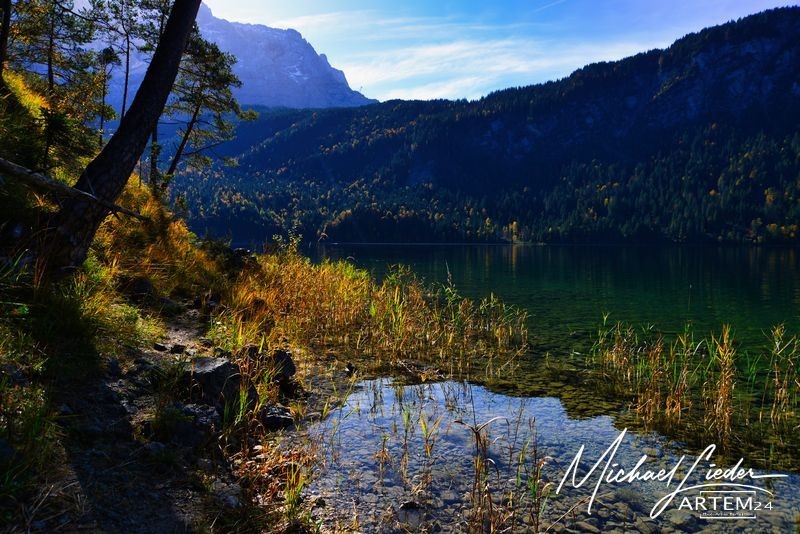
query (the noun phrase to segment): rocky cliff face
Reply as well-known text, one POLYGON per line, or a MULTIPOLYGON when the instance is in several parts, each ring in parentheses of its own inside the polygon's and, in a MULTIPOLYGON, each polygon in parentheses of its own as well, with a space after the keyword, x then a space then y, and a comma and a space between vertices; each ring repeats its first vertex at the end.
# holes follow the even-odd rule
POLYGON ((218 44, 222 50, 232 54, 239 60, 234 70, 243 83, 243 87, 235 92, 241 104, 303 108, 349 107, 359 106, 375 102, 350 88, 343 72, 332 67, 324 54, 317 54, 313 47, 296 31, 291 29, 283 30, 270 28, 262 25, 235 23, 214 17, 209 8, 202 4, 197 20, 203 36, 218 44))
MULTIPOLYGON (((244 84, 234 94, 241 104, 274 107, 306 108, 355 107, 377 102, 350 88, 343 72, 332 67, 324 54, 318 54, 310 44, 294 29, 280 30, 261 25, 234 23, 214 17, 209 7, 202 5, 196 20, 204 37, 218 44, 223 51, 233 54, 238 61, 233 70, 244 84)), ((145 74, 148 64, 147 58, 136 51, 132 58, 128 104, 130 103, 145 74)), ((109 103, 119 112, 121 107, 123 87, 122 70, 118 66, 113 73, 110 88, 109 103)))

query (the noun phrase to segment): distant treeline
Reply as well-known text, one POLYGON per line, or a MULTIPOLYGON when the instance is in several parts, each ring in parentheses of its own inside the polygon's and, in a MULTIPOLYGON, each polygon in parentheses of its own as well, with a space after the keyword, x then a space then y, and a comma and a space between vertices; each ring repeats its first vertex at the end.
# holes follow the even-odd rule
POLYGON ((173 188, 173 197, 182 201, 196 230, 245 239, 267 239, 274 233, 299 232, 307 238, 340 241, 653 241, 798 242, 800 162, 800 7, 773 10, 687 36, 665 50, 656 50, 617 62, 591 65, 560 81, 497 92, 477 101, 393 101, 361 108, 309 111, 263 110, 259 121, 240 124, 237 139, 227 146, 225 155, 238 160, 238 166, 219 166, 178 176, 173 188))

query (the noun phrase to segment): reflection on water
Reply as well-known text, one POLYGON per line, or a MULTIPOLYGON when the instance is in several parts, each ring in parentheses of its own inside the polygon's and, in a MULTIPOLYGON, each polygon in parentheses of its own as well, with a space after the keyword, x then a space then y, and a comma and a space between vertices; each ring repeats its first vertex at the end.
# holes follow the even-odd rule
POLYGON ((666 332, 679 332, 687 321, 693 321, 698 335, 718 330, 723 323, 732 323, 738 340, 747 346, 764 346, 764 332, 776 324, 785 323, 790 330, 796 330, 800 322, 800 258, 795 250, 748 247, 536 246, 517 245, 499 246, 447 245, 339 245, 319 247, 313 257, 350 258, 379 277, 385 273, 388 265, 402 263, 411 266, 418 275, 431 282, 444 282, 450 272, 457 286, 466 296, 481 297, 493 292, 508 302, 525 308, 530 312, 533 337, 539 349, 565 355, 575 348, 575 341, 586 340, 599 322, 603 312, 611 312, 612 318, 639 324, 654 324, 666 332))
MULTIPOLYGON (((358 524, 361 531, 465 531, 475 524, 475 503, 482 490, 490 492, 496 520, 515 531, 529 531, 540 508, 542 529, 603 532, 701 531, 732 532, 793 531, 800 501, 800 477, 793 475, 781 479, 759 480, 752 483, 773 493, 756 492, 757 501, 770 502, 772 510, 758 510, 755 519, 740 517, 725 520, 702 518, 701 511, 681 509, 682 499, 675 499, 655 520, 649 517, 656 502, 670 491, 662 481, 602 484, 589 515, 588 500, 596 485, 596 476, 582 488, 564 487, 559 495, 553 493, 581 446, 585 446, 578 481, 621 434, 609 415, 577 420, 569 417, 558 399, 508 397, 468 383, 450 382, 405 386, 387 379, 361 382, 340 409, 335 410, 324 420, 308 430, 324 450, 326 460, 309 488, 309 493, 321 495, 327 504, 324 514, 358 524), (552 483, 550 496, 543 505, 532 500, 534 455, 546 459, 542 484, 552 483), (488 471, 475 483, 476 429, 484 428, 488 471), (515 514, 509 513, 508 500, 513 499, 515 514)), ((682 454, 681 446, 654 433, 627 432, 612 462, 630 470, 643 455, 648 455, 642 470, 672 470, 682 454)), ((675 476, 675 483, 686 477, 695 458, 691 455, 680 464, 675 476)), ((701 489, 682 493, 695 503, 701 489)), ((692 485, 703 479, 693 474, 688 479, 692 485)), ((707 461, 700 464, 705 474, 707 461)))

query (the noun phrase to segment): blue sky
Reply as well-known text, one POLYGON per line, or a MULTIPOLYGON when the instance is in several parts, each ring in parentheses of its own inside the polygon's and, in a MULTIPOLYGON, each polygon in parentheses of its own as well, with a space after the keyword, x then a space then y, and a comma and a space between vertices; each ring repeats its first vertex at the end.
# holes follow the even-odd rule
POLYGON ((760 0, 505 0, 498 1, 456 0, 346 0, 340 1, 320 0, 204 0, 216 16, 234 21, 265 24, 273 27, 297 29, 321 53, 325 53, 332 65, 344 71, 351 86, 368 96, 381 99, 477 98, 497 89, 530 84, 559 78, 590 62, 619 59, 645 50, 664 47, 685 34, 767 9, 797 3, 760 0))

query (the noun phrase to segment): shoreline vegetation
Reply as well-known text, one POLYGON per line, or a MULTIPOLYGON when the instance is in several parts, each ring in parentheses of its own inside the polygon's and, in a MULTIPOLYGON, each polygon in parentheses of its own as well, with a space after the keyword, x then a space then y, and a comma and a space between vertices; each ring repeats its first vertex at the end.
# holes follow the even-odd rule
MULTIPOLYGON (((127 370, 142 348, 159 341, 186 301, 199 309, 215 354, 231 360, 240 371, 239 387, 223 400, 218 446, 223 458, 235 459, 238 466, 250 465, 254 456, 268 455, 253 444, 270 441, 262 417, 264 408, 287 402, 298 423, 306 417, 308 392, 301 380, 287 392, 274 359, 263 356, 289 350, 302 368, 304 355, 321 355, 331 368, 358 368, 358 377, 376 373, 397 373, 425 381, 457 376, 467 380, 511 371, 517 358, 528 352, 526 315, 491 296, 477 303, 462 298, 451 284, 427 288, 407 269, 399 267, 379 285, 366 273, 345 262, 313 263, 296 252, 296 243, 279 243, 271 255, 237 255, 223 244, 198 242, 180 219, 167 212, 147 188, 131 180, 119 202, 147 217, 146 221, 108 219, 101 227, 85 264, 70 280, 55 283, 41 282, 35 264, 25 265, 25 255, 5 266, 0 277, 2 308, 0 346, 3 374, 0 383, 0 442, 8 453, 9 468, 0 490, 4 497, 3 520, 27 529, 36 519, 36 489, 49 477, 46 467, 53 455, 63 454, 63 441, 71 441, 69 420, 51 402, 80 382, 102 376, 110 358, 127 370)), ((155 401, 143 424, 155 431, 133 430, 142 445, 179 429, 182 416, 174 411, 176 403, 192 400, 184 395, 177 368, 190 357, 180 353, 164 360, 152 390, 155 401)), ((261 481, 264 477, 243 467, 233 470, 239 480, 261 481)), ((281 470, 286 460, 276 446, 273 468, 281 470)), ((270 484, 287 484, 285 476, 268 477, 270 484)), ((50 208, 35 197, 35 211, 50 208)))
MULTIPOLYGON (((198 241, 182 221, 166 211, 148 189, 132 180, 119 202, 147 216, 149 221, 109 220, 101 227, 85 266, 69 281, 39 284, 34 265, 8 264, 0 277, 2 300, 0 445, 14 453, 4 458, 10 466, 0 488, 4 498, 3 521, 26 528, 43 519, 37 510, 53 512, 62 502, 46 502, 40 491, 42 483, 54 483, 46 466, 75 439, 69 416, 54 404, 84 381, 98 380, 114 364, 131 373, 142 348, 158 342, 187 308, 197 308, 202 341, 214 355, 235 363, 241 378, 219 408, 219 432, 202 448, 169 455, 171 434, 180 432, 187 416, 175 408, 197 398, 181 381, 180 367, 195 360, 187 352, 162 356, 152 388, 153 405, 139 414, 133 436, 143 448, 160 439, 169 445, 156 458, 173 466, 204 454, 229 467, 229 475, 242 490, 239 508, 218 511, 204 519, 238 529, 313 527, 312 513, 303 491, 312 481, 321 450, 318 443, 288 438, 264 423, 264 411, 280 407, 298 428, 324 421, 347 400, 358 380, 391 376, 411 384, 457 379, 473 383, 514 382, 520 358, 531 357, 527 315, 491 296, 476 303, 461 297, 451 282, 428 288, 406 268, 397 267, 380 283, 345 261, 314 263, 297 253, 296 242, 278 242, 267 255, 237 253, 221 243, 198 241), (272 354, 289 353, 298 375, 286 377, 272 354)), ((724 451, 741 451, 743 441, 770 452, 757 467, 793 469, 783 461, 795 450, 799 392, 797 365, 800 343, 780 325, 771 332, 771 350, 759 356, 738 352, 729 326, 707 339, 696 340, 691 328, 669 341, 652 327, 638 330, 628 324, 607 322, 607 316, 596 336, 587 365, 588 381, 604 394, 631 402, 626 415, 644 429, 655 429, 668 436, 718 439, 724 451)), ((486 493, 501 487, 475 483, 473 520, 500 525, 508 518, 528 517, 539 527, 549 494, 547 463, 530 443, 515 461, 528 472, 534 493, 523 498, 525 514, 511 504, 504 510, 490 505, 486 493)), ((486 427, 474 422, 476 480, 488 480, 490 468, 486 427)), ((429 449, 434 447, 438 429, 436 420, 415 421, 429 449)))
POLYGON ((589 359, 595 374, 593 380, 598 390, 629 401, 631 412, 645 429, 654 429, 666 435, 685 440, 691 447, 702 448, 702 443, 715 442, 729 458, 744 454, 761 469, 796 469, 800 415, 800 340, 782 325, 772 327, 761 350, 739 350, 732 327, 726 324, 707 337, 697 338, 691 325, 686 325, 683 332, 667 338, 652 325, 638 328, 623 322, 610 323, 605 314, 594 340, 589 359))

